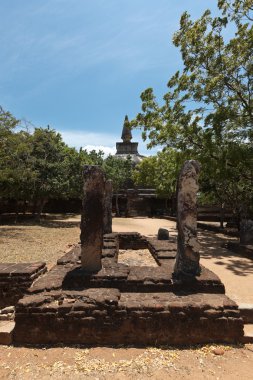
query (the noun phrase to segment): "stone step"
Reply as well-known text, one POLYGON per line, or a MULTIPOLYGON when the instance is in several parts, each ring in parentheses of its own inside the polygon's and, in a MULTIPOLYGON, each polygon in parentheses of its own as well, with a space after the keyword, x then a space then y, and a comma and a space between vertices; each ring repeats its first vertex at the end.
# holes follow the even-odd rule
POLYGON ((248 324, 244 325, 244 335, 242 339, 242 342, 245 343, 253 343, 253 324, 248 324))
POLYGON ((241 316, 243 319, 244 324, 253 324, 253 304, 245 303, 241 303, 240 305, 239 303, 239 308, 241 315, 241 316))
POLYGON ((0 345, 9 345, 12 343, 12 339, 13 331, 15 326, 15 322, 11 321, 0 321, 0 345))

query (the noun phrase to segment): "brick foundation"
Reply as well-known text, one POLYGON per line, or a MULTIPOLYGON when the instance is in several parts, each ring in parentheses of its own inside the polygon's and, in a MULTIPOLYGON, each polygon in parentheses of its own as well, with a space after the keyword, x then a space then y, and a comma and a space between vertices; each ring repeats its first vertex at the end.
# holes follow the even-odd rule
POLYGON ((234 343, 240 341, 243 334, 243 323, 237 305, 224 294, 224 286, 215 274, 203 267, 200 276, 188 283, 173 283, 172 276, 176 247, 175 241, 160 241, 156 239, 146 238, 136 233, 129 234, 120 233, 105 235, 102 256, 102 269, 96 274, 85 273, 80 263, 80 246, 77 246, 59 260, 56 266, 34 283, 29 290, 29 294, 19 301, 16 308, 16 326, 14 332, 14 343, 43 344, 55 343, 72 344, 133 344, 138 345, 155 344, 190 344, 216 342, 234 343), (140 249, 148 248, 158 263, 159 267, 132 267, 117 263, 118 249, 140 249))
POLYGON ((0 309, 4 308, 4 307, 16 305, 19 299, 23 297, 27 290, 38 277, 42 274, 46 272, 46 263, 21 263, 17 264, 7 263, 0 263, 0 309))
POLYGON ((53 292, 30 296, 26 297, 18 303, 16 314, 16 326, 14 332, 14 341, 19 343, 42 344, 62 343, 67 344, 133 344, 142 345, 151 344, 155 345, 164 344, 189 344, 215 342, 222 342, 233 343, 240 340, 243 330, 243 324, 236 304, 223 295, 211 294, 198 294, 179 296, 172 293, 121 293, 116 289, 97 288, 80 291, 66 292, 53 292))

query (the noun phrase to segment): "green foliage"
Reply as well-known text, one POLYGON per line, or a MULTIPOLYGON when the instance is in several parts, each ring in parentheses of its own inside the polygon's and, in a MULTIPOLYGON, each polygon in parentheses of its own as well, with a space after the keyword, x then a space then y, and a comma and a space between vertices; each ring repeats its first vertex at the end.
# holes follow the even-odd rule
POLYGON ((133 178, 135 183, 142 186, 147 187, 153 187, 160 196, 166 197, 170 197, 175 195, 176 191, 176 182, 177 174, 184 160, 184 156, 181 152, 168 148, 154 156, 147 157, 142 160, 135 168, 133 172, 133 178))
POLYGON ((0 142, 1 140, 0 149, 0 194, 3 196, 18 199, 25 199, 30 197, 30 189, 29 185, 34 175, 32 168, 31 149, 30 135, 26 132, 22 130, 14 134, 15 129, 19 126, 19 121, 12 116, 9 112, 5 112, 0 106, 0 142))
POLYGON ((33 195, 34 199, 43 199, 63 197, 65 196, 68 189, 68 168, 66 164, 67 148, 60 135, 48 127, 47 129, 39 128, 35 128, 33 135, 31 136, 32 144, 33 169, 36 175, 33 185, 33 195))
POLYGON ((103 166, 103 168, 108 178, 112 180, 113 187, 114 191, 118 191, 118 190, 127 186, 128 186, 129 182, 127 182, 131 179, 132 175, 132 162, 130 157, 129 156, 126 160, 120 159, 114 156, 109 155, 104 161, 103 166))
POLYGON ((219 8, 223 11, 223 14, 228 14, 229 18, 240 23, 240 20, 243 18, 248 20, 249 21, 253 21, 253 5, 252 0, 219 0, 218 3, 219 8))
MULTIPOLYGON (((182 72, 176 72, 168 82, 168 91, 164 96, 164 102, 161 106, 156 100, 152 87, 141 93, 142 105, 142 110, 132 122, 133 126, 143 128, 143 138, 150 140, 149 147, 160 145, 181 153, 188 159, 198 159, 202 164, 201 186, 205 194, 214 199, 230 205, 238 215, 246 214, 252 206, 253 200, 253 127, 253 66, 252 62, 253 50, 252 1, 230 1, 220 0, 218 4, 222 14, 218 17, 212 17, 209 10, 205 11, 200 19, 192 21, 190 16, 186 11, 182 16, 180 22, 180 28, 175 34, 173 39, 174 45, 180 48, 184 67, 182 72)), ((166 159, 171 160, 169 154, 166 159)), ((168 175, 173 176, 173 171, 168 175)))
POLYGON ((135 183, 139 186, 156 188, 156 178, 158 173, 157 172, 157 160, 158 162, 157 156, 152 156, 144 158, 135 168, 134 168, 132 176, 135 183))
POLYGON ((94 150, 88 153, 86 150, 79 149, 79 153, 76 149, 67 147, 67 154, 65 158, 66 163, 68 170, 68 192, 67 196, 70 198, 82 198, 83 194, 82 190, 83 184, 82 172, 84 165, 102 165, 103 161, 103 151, 98 152, 94 151, 94 150))
POLYGON ((91 164, 102 165, 103 161, 103 152, 96 153, 95 150, 89 153, 84 150, 76 151, 76 149, 68 147, 63 141, 61 135, 49 127, 45 128, 35 128, 31 134, 21 126, 19 121, 17 120, 9 113, 0 108, 0 198, 11 198, 17 201, 32 201, 39 215, 42 211, 44 205, 48 199, 65 198, 82 198, 82 169, 85 164, 91 164))
POLYGON ((11 113, 6 111, 0 106, 0 130, 1 136, 0 134, 1 140, 1 148, 4 141, 4 137, 9 135, 7 134, 14 129, 15 129, 18 124, 19 124, 19 120, 15 119, 11 113))
POLYGON ((108 179, 112 180, 113 191, 115 192, 116 196, 115 198, 116 200, 115 204, 116 208, 116 215, 119 216, 120 214, 118 202, 118 191, 123 188, 125 188, 132 185, 131 181, 133 165, 129 155, 126 160, 118 158, 114 156, 109 155, 103 162, 103 168, 105 172, 108 179))

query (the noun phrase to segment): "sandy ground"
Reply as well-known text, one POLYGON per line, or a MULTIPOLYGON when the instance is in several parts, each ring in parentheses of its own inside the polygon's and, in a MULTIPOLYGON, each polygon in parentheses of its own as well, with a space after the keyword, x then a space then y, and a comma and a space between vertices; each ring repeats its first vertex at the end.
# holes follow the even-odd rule
MULTIPOLYGON (((78 347, 12 347, 0 346, 0 379, 68 379, 72 376, 76 379, 149 379, 212 379, 252 379, 253 357, 253 345, 246 345, 241 347, 223 346, 209 346, 179 349, 171 348, 96 347, 92 348, 78 347)), ((79 216, 67 217, 48 217, 39 227, 33 224, 0 226, 0 262, 45 261, 51 265, 73 244, 79 240, 79 216)), ((246 303, 253 303, 252 281, 253 277, 253 261, 239 256, 220 247, 221 243, 231 238, 209 232, 199 231, 199 239, 203 248, 201 254, 201 263, 219 275, 226 287, 227 294, 236 301, 246 303)), ((120 219, 114 218, 113 225, 113 231, 137 231, 146 235, 155 235, 159 227, 168 228, 171 235, 176 235, 175 223, 162 219, 148 219, 144 218, 120 219)), ((145 251, 136 260, 150 260, 145 251)), ((128 253, 124 251, 121 255, 122 259, 129 261, 128 253)))
POLYGON ((253 345, 247 345, 243 347, 221 346, 209 346, 179 349, 171 348, 139 348, 97 347, 93 348, 77 347, 53 347, 33 348, 0 346, 0 379, 11 379, 30 380, 37 379, 83 379, 102 380, 107 379, 122 380, 171 379, 179 380, 184 379, 200 380, 204 379, 223 380, 235 380, 239 379, 246 380, 252 379, 253 351, 253 345))
POLYGON ((130 250, 121 250, 120 248, 118 256, 118 263, 121 263, 130 266, 145 266, 158 267, 158 265, 148 249, 130 250))
POLYGON ((47 216, 46 219, 42 219, 41 224, 37 225, 30 221, 29 220, 20 224, 16 224, 0 225, 0 262, 28 262, 45 261, 48 263, 55 263, 59 257, 61 257, 71 244, 77 243, 79 241, 80 229, 80 216, 71 217, 58 215, 47 216))

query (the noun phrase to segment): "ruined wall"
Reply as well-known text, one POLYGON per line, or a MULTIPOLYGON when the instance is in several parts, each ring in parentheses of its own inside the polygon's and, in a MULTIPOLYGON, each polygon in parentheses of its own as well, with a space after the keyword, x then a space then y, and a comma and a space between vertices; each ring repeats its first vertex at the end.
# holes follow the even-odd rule
POLYGON ((46 272, 46 267, 45 263, 34 263, 30 264, 24 263, 16 264, 0 263, 0 309, 1 309, 7 306, 11 306, 16 305, 19 299, 23 297, 27 290, 38 277, 42 274, 46 272))

